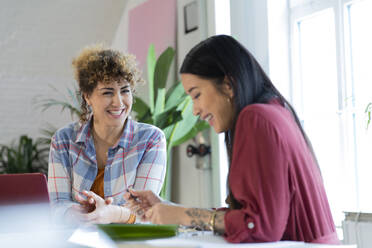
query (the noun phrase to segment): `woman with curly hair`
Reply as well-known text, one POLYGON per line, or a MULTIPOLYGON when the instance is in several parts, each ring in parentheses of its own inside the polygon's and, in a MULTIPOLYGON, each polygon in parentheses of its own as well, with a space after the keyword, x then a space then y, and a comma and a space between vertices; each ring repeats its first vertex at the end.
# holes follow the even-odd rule
POLYGON ((107 49, 99 45, 84 48, 80 54, 74 59, 72 64, 75 72, 75 77, 78 82, 82 113, 80 117, 80 121, 72 123, 58 130, 52 138, 49 159, 48 188, 55 217, 59 218, 70 223, 88 222, 93 223, 134 223, 136 215, 124 206, 123 194, 130 188, 141 190, 150 190, 156 194, 160 192, 164 179, 166 168, 166 141, 163 132, 155 126, 137 122, 131 119, 129 115, 132 107, 134 90, 137 83, 144 82, 137 67, 134 56, 124 54, 111 49, 107 49))

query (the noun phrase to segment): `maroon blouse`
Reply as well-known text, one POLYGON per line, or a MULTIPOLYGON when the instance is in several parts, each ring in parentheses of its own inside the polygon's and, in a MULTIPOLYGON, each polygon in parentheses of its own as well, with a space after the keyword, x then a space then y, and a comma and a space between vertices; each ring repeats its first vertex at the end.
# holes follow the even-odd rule
POLYGON ((230 242, 269 242, 283 240, 288 240, 330 244, 339 244, 320 172, 295 121, 290 112, 282 107, 277 101, 273 101, 268 104, 255 104, 245 107, 239 115, 236 126, 234 145, 229 177, 229 185, 232 193, 236 200, 242 205, 242 209, 227 210, 225 216, 225 239, 230 242))

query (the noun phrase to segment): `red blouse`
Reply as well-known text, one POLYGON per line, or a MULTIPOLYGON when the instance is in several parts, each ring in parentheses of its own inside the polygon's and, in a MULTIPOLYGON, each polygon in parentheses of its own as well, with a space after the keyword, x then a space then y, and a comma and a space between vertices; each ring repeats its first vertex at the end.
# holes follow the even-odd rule
POLYGON ((300 131, 290 112, 284 108, 275 100, 268 104, 255 104, 245 107, 239 115, 236 126, 232 160, 229 177, 229 185, 232 193, 236 200, 242 205, 242 209, 227 210, 225 216, 225 238, 230 242, 269 242, 283 240, 288 240, 330 244, 339 244, 322 179, 320 172, 300 131))

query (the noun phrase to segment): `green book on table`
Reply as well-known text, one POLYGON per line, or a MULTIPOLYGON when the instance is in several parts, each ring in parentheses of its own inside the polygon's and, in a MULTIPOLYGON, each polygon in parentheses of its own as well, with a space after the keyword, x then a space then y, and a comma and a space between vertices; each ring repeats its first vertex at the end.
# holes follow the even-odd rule
POLYGON ((178 231, 178 225, 166 225, 144 224, 99 224, 98 227, 100 229, 109 236, 112 240, 138 240, 160 238, 171 237, 177 235, 178 231))

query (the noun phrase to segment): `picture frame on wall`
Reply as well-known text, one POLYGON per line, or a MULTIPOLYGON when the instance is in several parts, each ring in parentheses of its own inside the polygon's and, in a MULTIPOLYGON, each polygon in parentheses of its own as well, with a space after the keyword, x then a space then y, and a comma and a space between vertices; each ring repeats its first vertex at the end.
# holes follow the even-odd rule
POLYGON ((198 11, 198 6, 197 1, 192 1, 184 6, 183 8, 184 12, 184 26, 185 34, 187 34, 196 30, 199 28, 198 11))

